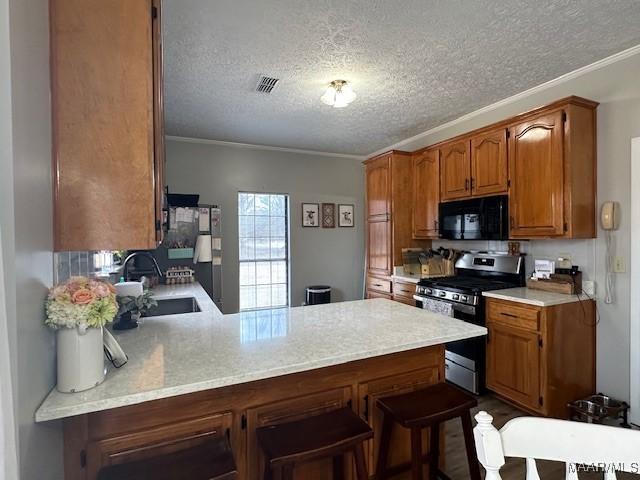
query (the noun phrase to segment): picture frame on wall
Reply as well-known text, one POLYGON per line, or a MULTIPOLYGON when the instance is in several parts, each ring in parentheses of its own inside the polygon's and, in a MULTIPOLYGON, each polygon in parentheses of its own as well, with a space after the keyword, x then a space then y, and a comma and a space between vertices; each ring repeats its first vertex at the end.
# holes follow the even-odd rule
POLYGON ((320 205, 317 203, 302 203, 302 227, 319 227, 320 223, 320 205))
POLYGON ((335 228, 335 203, 322 203, 321 208, 322 206, 322 228, 335 228))
POLYGON ((338 227, 354 227, 354 204, 338 204, 338 227))

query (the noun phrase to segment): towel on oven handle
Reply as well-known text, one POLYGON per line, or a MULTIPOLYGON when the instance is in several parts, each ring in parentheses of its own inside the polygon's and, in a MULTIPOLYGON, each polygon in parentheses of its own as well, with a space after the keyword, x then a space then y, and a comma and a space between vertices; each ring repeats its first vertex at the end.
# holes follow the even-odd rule
POLYGON ((452 317, 454 316, 453 307, 451 303, 434 299, 426 298, 422 300, 423 305, 423 309, 436 313, 452 317))

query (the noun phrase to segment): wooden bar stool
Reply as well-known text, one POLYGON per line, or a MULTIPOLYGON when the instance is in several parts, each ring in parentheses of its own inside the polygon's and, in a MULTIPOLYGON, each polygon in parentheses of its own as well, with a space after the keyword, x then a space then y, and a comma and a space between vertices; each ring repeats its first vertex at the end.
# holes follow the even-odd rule
POLYGON ((400 395, 380 399, 377 404, 383 414, 383 423, 376 472, 376 480, 382 480, 390 476, 387 470, 387 464, 391 435, 394 422, 411 431, 411 468, 413 480, 423 480, 422 429, 430 428, 430 451, 428 456, 430 480, 442 479, 449 480, 448 476, 439 469, 440 439, 440 423, 459 417, 461 419, 471 480, 481 480, 479 465, 477 459, 471 420, 470 410, 478 404, 476 399, 457 388, 445 383, 441 383, 427 388, 400 395))
POLYGON ((358 480, 369 480, 364 455, 363 442, 373 437, 373 432, 369 425, 349 408, 343 408, 300 420, 276 425, 261 427, 256 432, 258 441, 266 457, 264 479, 269 480, 275 477, 284 480, 291 480, 293 476, 293 468, 297 464, 325 458, 333 458, 333 479, 340 480, 344 477, 344 453, 353 452, 358 480))
POLYGON ((127 463, 108 466, 101 469, 98 475, 98 480, 235 480, 237 473, 236 466, 228 440, 226 436, 220 436, 191 448, 181 450, 167 454, 127 463))

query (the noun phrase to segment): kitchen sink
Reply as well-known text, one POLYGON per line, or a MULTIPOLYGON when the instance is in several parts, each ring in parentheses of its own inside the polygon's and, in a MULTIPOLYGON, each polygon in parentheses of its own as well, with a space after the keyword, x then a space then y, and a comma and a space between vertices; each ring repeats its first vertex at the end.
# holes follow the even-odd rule
POLYGON ((199 312, 201 311, 194 297, 187 297, 185 298, 161 299, 157 301, 158 305, 156 307, 150 308, 144 316, 147 317, 155 316, 174 315, 179 314, 199 312))

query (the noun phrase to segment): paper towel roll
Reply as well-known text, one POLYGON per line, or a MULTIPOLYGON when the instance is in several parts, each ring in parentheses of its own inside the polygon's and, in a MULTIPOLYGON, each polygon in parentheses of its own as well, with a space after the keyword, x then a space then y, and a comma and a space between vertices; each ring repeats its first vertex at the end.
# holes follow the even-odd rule
POLYGON ((128 296, 137 297, 143 295, 143 284, 140 282, 120 282, 115 284, 116 292, 117 296, 128 296))
POLYGON ((206 263, 212 261, 212 235, 199 235, 197 239, 194 251, 194 263, 206 263))

